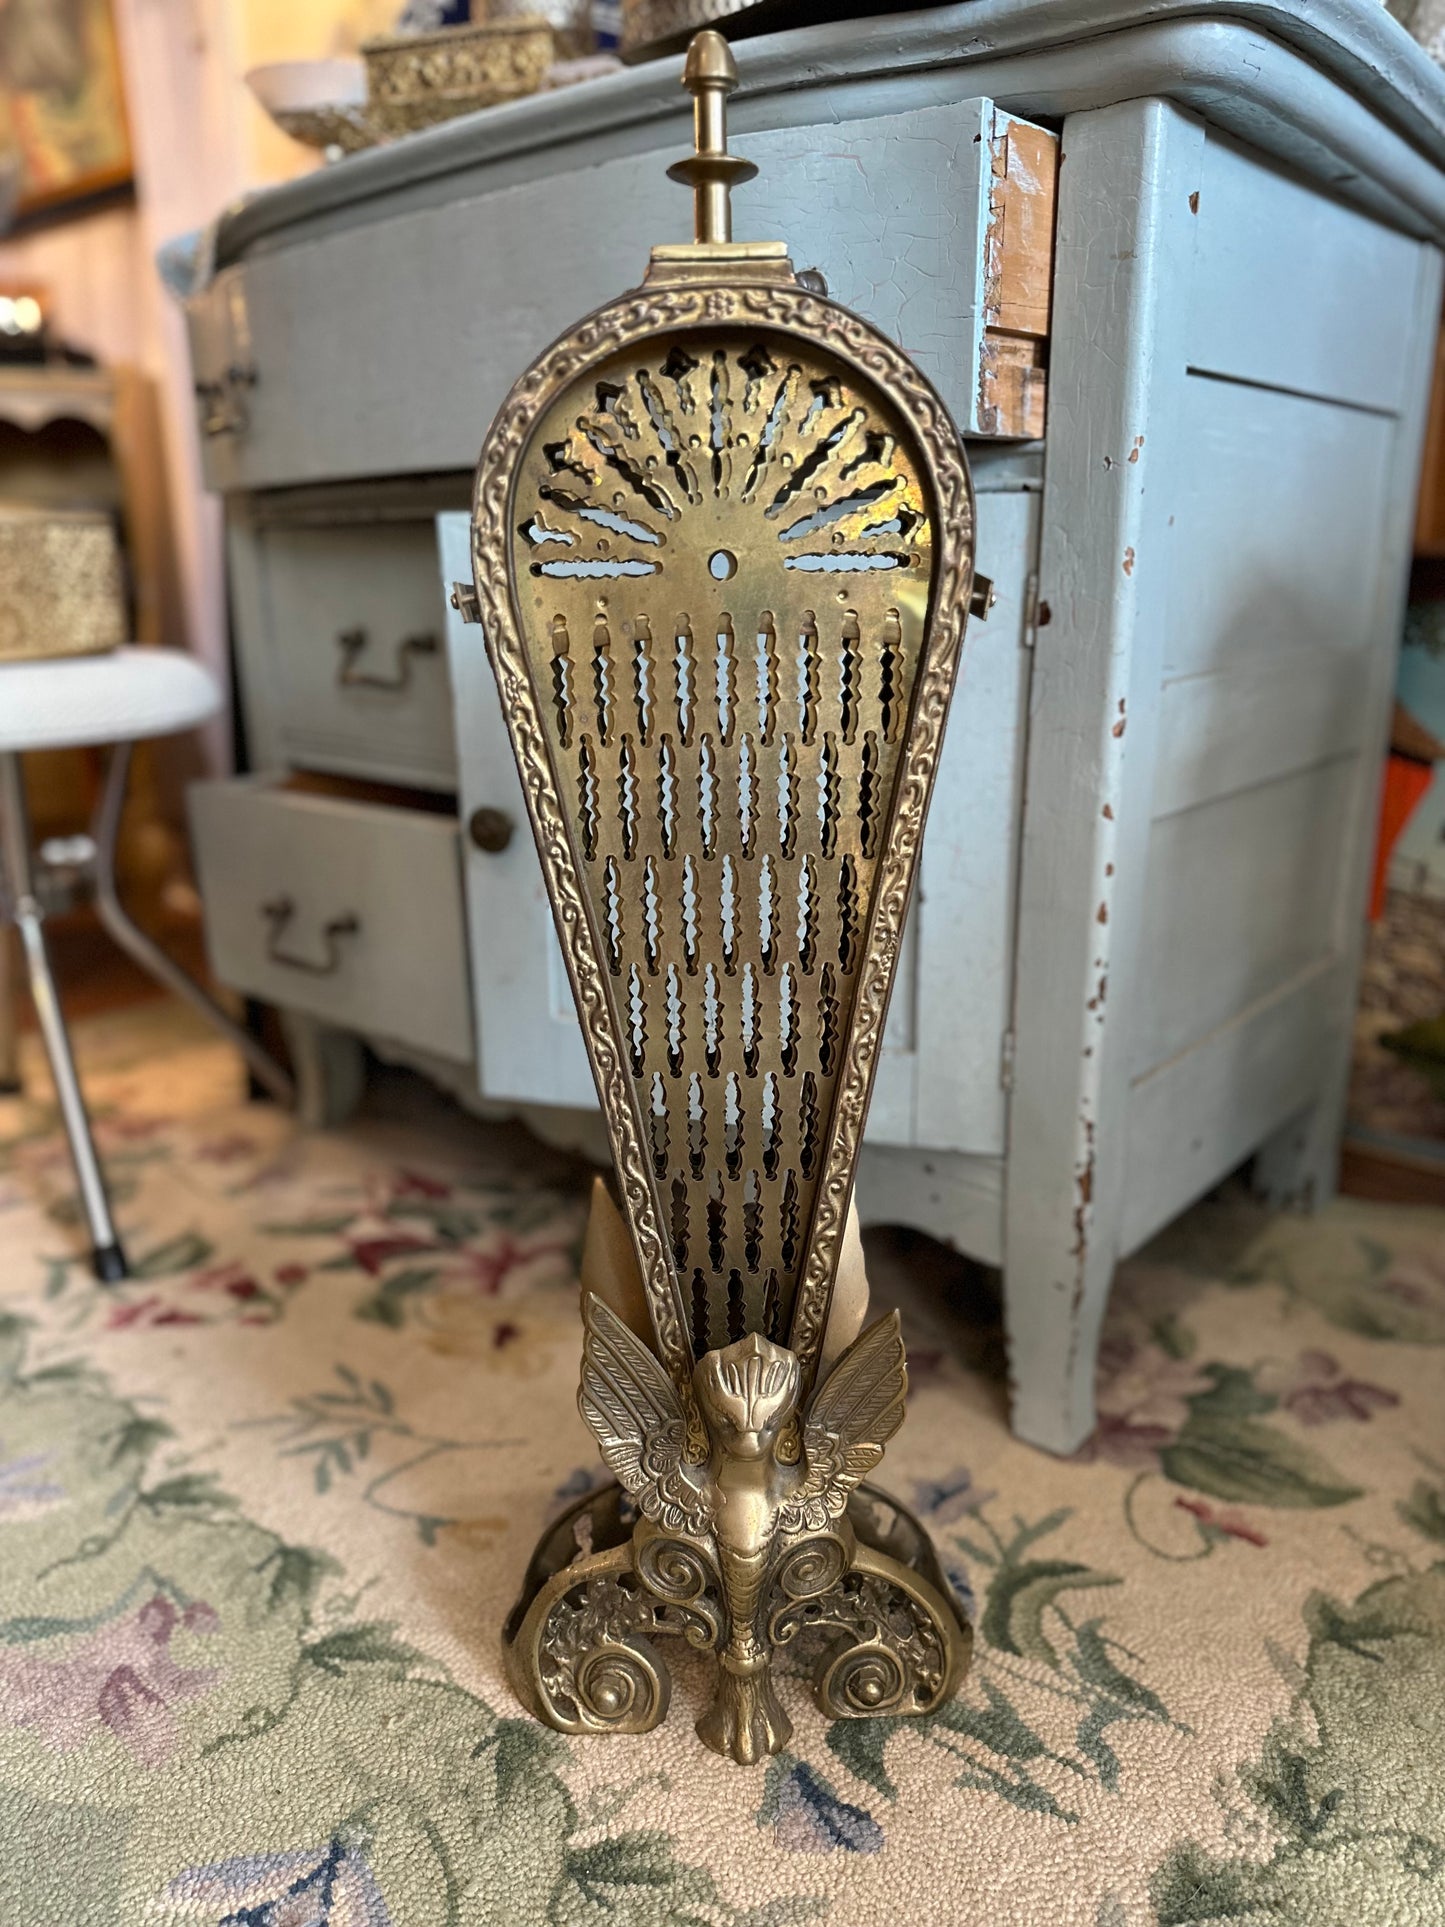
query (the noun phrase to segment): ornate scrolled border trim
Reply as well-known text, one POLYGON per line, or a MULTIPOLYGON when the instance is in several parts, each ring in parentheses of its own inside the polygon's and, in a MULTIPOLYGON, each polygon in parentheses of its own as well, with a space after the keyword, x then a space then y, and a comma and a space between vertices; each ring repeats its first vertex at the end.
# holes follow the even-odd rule
POLYGON ((821 1177, 788 1342, 802 1361, 805 1391, 816 1370, 899 948, 966 622, 973 573, 974 501, 963 441, 939 396, 918 369, 869 322, 798 286, 741 279, 661 283, 635 290, 591 314, 544 352, 508 393, 482 446, 473 500, 472 561, 482 622, 591 1060, 662 1361, 685 1394, 689 1391, 693 1360, 685 1309, 676 1288, 646 1154, 643 1119, 614 1039, 598 940, 575 879, 577 857, 558 803, 513 595, 510 562, 515 484, 529 437, 560 391, 592 365, 663 332, 732 326, 795 334, 835 355, 900 414, 915 438, 932 496, 935 558, 923 652, 864 944, 848 1054, 825 1133, 821 1177))

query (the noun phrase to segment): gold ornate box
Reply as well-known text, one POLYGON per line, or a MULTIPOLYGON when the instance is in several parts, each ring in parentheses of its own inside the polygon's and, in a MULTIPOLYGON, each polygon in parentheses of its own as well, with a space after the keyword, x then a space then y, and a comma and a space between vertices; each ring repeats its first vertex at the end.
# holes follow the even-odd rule
POLYGON ((108 513, 0 503, 0 660, 24 660, 100 653, 128 640, 123 573, 114 520, 108 513))
POLYGON ((537 92, 555 55, 553 30, 545 18, 535 16, 371 40, 363 45, 368 85, 366 121, 376 132, 389 137, 429 126, 448 118, 537 92))

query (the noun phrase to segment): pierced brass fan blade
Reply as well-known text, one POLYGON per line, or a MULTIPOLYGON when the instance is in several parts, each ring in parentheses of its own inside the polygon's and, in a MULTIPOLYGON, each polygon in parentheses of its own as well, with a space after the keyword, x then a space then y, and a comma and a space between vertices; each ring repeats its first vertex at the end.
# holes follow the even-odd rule
POLYGON ((712 335, 671 338, 665 353, 631 352, 567 387, 541 420, 523 459, 517 495, 517 602, 561 805, 579 857, 579 881, 604 960, 607 1002, 646 1138, 649 1178, 698 1355, 752 1330, 786 1341, 822 1170, 825 1136, 851 1034, 862 953, 922 646, 933 550, 924 490, 893 413, 843 380, 835 365, 791 339, 712 335))
MULTIPOLYGON (((813 1375, 971 583, 973 512, 966 464, 954 426, 918 370, 864 322, 799 285, 777 245, 706 242, 655 251, 646 286, 593 315, 536 362, 504 404, 481 455, 473 527, 475 585, 570 970, 663 1360, 680 1386, 708 1350, 755 1330, 798 1352, 806 1387, 813 1375)), ((719 105, 736 80, 727 46, 712 34, 696 42, 688 64, 702 132, 691 170, 727 148, 719 105)), ((701 234, 712 177, 696 174, 701 234)))
POLYGON ((645 286, 598 311, 541 357, 505 402, 480 457, 473 521, 474 599, 484 628, 613 1149, 621 1208, 598 1206, 585 1264, 581 1412, 639 1517, 629 1530, 614 1493, 589 1496, 542 1544, 506 1634, 511 1672, 525 1703, 563 1731, 645 1731, 666 1713, 667 1675, 647 1635, 675 1629, 718 1654, 715 1700, 697 1729, 707 1745, 745 1764, 785 1745, 792 1727, 771 1683, 775 1649, 828 1632, 815 1691, 830 1718, 933 1711, 966 1668, 969 1630, 919 1526, 862 1481, 902 1421, 907 1376, 896 1314, 861 1330, 867 1293, 850 1194, 972 583, 973 503, 963 449, 937 395, 889 341, 794 278, 781 244, 731 242, 726 194, 747 167, 727 153, 724 107, 737 75, 720 35, 695 39, 683 78, 696 99, 696 154, 673 171, 696 190, 696 242, 655 249, 645 286), (828 1315, 846 1232, 848 1262, 836 1320, 828 1315), (618 1249, 624 1221, 638 1260, 635 1280, 618 1249))
MULTIPOLYGON (((837 1241, 818 1251, 819 1197, 836 1174, 839 1094, 871 1071, 921 819, 919 783, 903 784, 936 577, 935 498, 916 432, 880 388, 820 343, 769 326, 670 329, 594 360, 556 388, 527 426, 509 506, 505 541, 519 656, 601 990, 599 1012, 635 1139, 670 1297, 691 1359, 752 1329, 804 1352, 797 1314, 811 1243, 824 1303, 837 1241), (878 918, 883 880, 893 889, 889 916, 878 918)), ((810 1306, 803 1327, 816 1340, 820 1314, 810 1306)))

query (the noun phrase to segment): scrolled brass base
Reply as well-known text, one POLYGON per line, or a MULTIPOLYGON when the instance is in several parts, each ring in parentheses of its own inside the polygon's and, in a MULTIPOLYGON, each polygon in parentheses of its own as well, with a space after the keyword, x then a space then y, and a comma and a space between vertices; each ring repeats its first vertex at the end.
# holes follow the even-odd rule
POLYGON ((542 1535, 503 1635, 509 1682, 529 1712, 559 1731, 574 1735, 648 1732, 667 1717, 671 1679, 656 1640, 680 1636, 696 1649, 717 1652, 727 1686, 698 1724, 699 1736, 715 1751, 748 1765, 787 1745, 793 1728, 771 1685, 772 1659, 790 1648, 812 1661, 814 1698, 826 1718, 919 1716, 932 1712, 955 1692, 969 1665, 973 1633, 925 1529, 908 1509, 866 1482, 850 1495, 845 1515, 826 1532, 795 1539, 779 1547, 765 1581, 768 1597, 759 1623, 766 1643, 751 1665, 728 1671, 731 1628, 722 1578, 706 1545, 661 1531, 638 1514, 619 1485, 608 1484, 572 1504, 542 1535))

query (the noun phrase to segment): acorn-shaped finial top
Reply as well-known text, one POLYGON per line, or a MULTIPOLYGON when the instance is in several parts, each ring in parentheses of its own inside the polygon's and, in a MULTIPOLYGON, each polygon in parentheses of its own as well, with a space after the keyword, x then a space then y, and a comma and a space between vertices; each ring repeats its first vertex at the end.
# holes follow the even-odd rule
POLYGON ((755 177, 757 166, 727 151, 726 101, 738 84, 736 66, 728 43, 720 33, 710 29, 697 33, 689 44, 681 82, 694 97, 694 154, 668 168, 669 177, 693 188, 695 199, 695 241, 700 244, 732 242, 730 188, 755 177))

